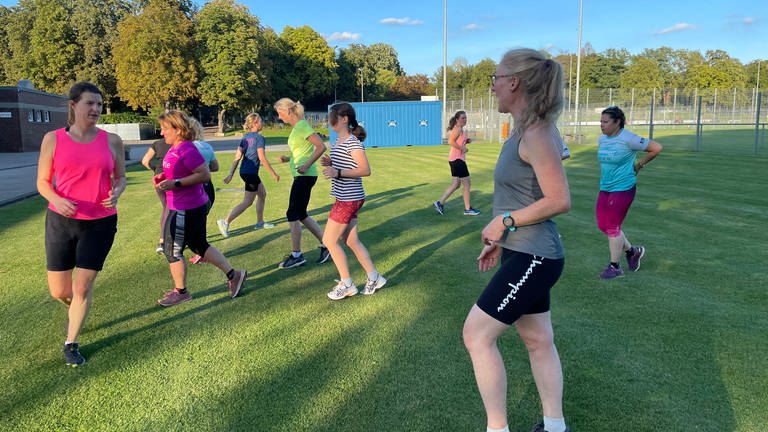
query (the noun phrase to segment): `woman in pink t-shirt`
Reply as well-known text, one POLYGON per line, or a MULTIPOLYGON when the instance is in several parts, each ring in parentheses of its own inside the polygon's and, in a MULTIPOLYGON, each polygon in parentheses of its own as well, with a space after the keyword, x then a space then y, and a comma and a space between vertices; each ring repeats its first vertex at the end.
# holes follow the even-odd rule
POLYGON ((191 294, 187 291, 186 280, 187 265, 182 251, 188 246, 195 254, 202 256, 204 260, 220 269, 227 276, 227 286, 232 299, 239 294, 247 274, 246 270, 235 270, 220 251, 208 243, 206 231, 209 198, 202 184, 210 180, 211 176, 208 164, 193 142, 196 134, 192 119, 182 111, 170 110, 159 116, 158 121, 161 128, 161 133, 170 147, 163 161, 163 172, 153 177, 156 188, 166 192, 169 214, 165 221, 163 247, 175 287, 157 301, 162 306, 171 306, 191 300, 191 294))
POLYGON ((49 203, 46 216, 45 241, 48 283, 51 296, 68 307, 67 335, 64 347, 65 364, 75 367, 87 362, 79 352, 78 336, 91 307, 93 284, 111 248, 117 228, 117 203, 126 186, 124 152, 120 137, 97 128, 103 104, 103 97, 98 87, 88 82, 78 82, 69 90, 69 126, 47 133, 42 140, 38 165, 37 190, 49 203))
POLYGON ((432 203, 435 209, 440 215, 444 214, 444 206, 446 201, 461 185, 463 188, 464 216, 475 216, 481 213, 470 205, 470 175, 465 161, 468 150, 466 144, 471 142, 463 129, 467 122, 467 116, 465 111, 457 111, 450 120, 447 130, 449 131, 448 143, 450 147, 449 155, 448 159, 452 177, 452 182, 439 200, 432 203))

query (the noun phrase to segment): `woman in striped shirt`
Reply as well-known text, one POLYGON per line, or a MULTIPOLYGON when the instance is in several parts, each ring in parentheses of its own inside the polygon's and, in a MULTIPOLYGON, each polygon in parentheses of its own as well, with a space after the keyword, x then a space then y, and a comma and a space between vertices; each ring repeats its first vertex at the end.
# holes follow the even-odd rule
POLYGON ((348 103, 340 103, 333 106, 330 113, 330 125, 339 136, 330 153, 330 157, 326 155, 321 158, 325 178, 332 180, 331 194, 336 200, 331 210, 323 237, 323 243, 330 253, 339 273, 340 279, 334 289, 327 294, 330 299, 337 300, 357 294, 358 290, 351 278, 346 255, 338 240, 342 237, 367 273, 367 279, 363 293, 367 295, 373 294, 388 282, 377 270, 371 259, 368 251, 358 237, 358 221, 357 214, 366 199, 361 177, 369 176, 371 171, 362 142, 367 137, 364 128, 357 122, 354 108, 348 103))

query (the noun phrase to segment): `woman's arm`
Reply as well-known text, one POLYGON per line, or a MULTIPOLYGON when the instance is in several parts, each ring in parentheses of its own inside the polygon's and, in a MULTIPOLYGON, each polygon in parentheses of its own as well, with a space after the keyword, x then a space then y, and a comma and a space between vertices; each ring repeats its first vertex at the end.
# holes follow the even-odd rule
POLYGON ((371 172, 368 160, 364 150, 356 149, 349 152, 358 167, 352 169, 340 169, 330 166, 326 166, 323 170, 323 175, 327 178, 340 178, 338 177, 352 178, 369 176, 371 172))
POLYGON ((59 196, 55 191, 52 184, 52 176, 53 156, 56 144, 56 137, 55 132, 47 132, 44 137, 41 146, 38 164, 38 170, 36 183, 38 192, 43 197, 56 208, 58 212, 64 216, 69 217, 73 215, 76 211, 76 203, 59 196))
POLYGON ((634 168, 636 174, 639 170, 645 167, 645 165, 657 157, 662 150, 662 146, 655 141, 651 140, 645 150, 646 154, 641 160, 635 163, 634 168))
POLYGON ((268 170, 275 180, 278 183, 280 178, 271 165, 266 157, 265 150, 264 148, 257 148, 257 154, 261 164, 264 168, 268 170))
POLYGON ((122 139, 118 135, 111 133, 108 134, 109 145, 113 155, 115 167, 112 180, 112 189, 111 189, 108 197, 102 201, 102 205, 107 208, 112 208, 116 207, 119 198, 126 188, 126 179, 125 156, 122 139))
POLYGON ((225 184, 229 184, 236 170, 239 163, 243 156, 242 148, 239 145, 236 150, 235 157, 233 161, 232 165, 228 174, 223 181, 225 184))
POLYGON ((149 147, 146 152, 141 161, 141 164, 147 168, 149 170, 154 172, 155 168, 152 164, 151 162, 155 155, 155 150, 151 147, 149 147))
POLYGON ((448 138, 448 143, 450 146, 463 151, 464 147, 458 144, 458 138, 461 134, 461 127, 459 126, 455 126, 451 131, 448 138))
POLYGON ((322 140, 317 133, 314 133, 308 137, 308 141, 310 141, 314 146, 314 151, 312 156, 303 166, 297 167, 297 171, 301 174, 305 173, 313 163, 322 156, 326 149, 324 144, 322 140))
MULTIPOLYGON (((510 216, 514 219, 516 227, 539 223, 560 214, 568 212, 571 206, 569 187, 562 164, 559 143, 554 143, 546 125, 535 125, 528 128, 522 138, 519 150, 520 158, 532 166, 543 195, 540 199, 526 207, 510 212, 510 216)), ((483 231, 483 242, 498 241, 506 229, 502 222, 503 216, 499 215, 494 218, 483 231)))
POLYGON ((166 179, 158 183, 156 187, 162 190, 170 190, 176 187, 174 182, 179 181, 180 183, 180 187, 190 186, 195 184, 208 182, 211 178, 211 174, 207 163, 203 163, 197 167, 196 167, 190 175, 181 178, 171 179, 166 179))

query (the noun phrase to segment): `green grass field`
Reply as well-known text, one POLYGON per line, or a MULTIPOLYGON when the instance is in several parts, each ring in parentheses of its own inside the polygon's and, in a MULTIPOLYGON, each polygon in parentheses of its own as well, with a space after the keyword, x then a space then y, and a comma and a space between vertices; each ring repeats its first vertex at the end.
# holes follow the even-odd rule
MULTIPOLYGON (((276 265, 289 251, 288 225, 283 218, 290 181, 287 165, 275 164, 283 178, 277 185, 266 175, 267 219, 279 224, 272 230, 252 232, 255 216, 251 211, 233 222, 228 240, 219 236, 214 223, 242 198, 240 191, 220 191, 208 222, 210 242, 250 273, 241 298, 229 299, 222 274, 208 265, 191 267, 188 282, 194 301, 163 310, 155 302, 162 290, 172 288, 167 263, 153 252, 158 233, 159 206, 147 171, 134 166, 128 172, 128 188, 121 200, 117 239, 95 289, 93 308, 80 340, 88 364, 76 369, 65 367, 62 358, 64 308, 47 295, 43 240, 45 200, 35 197, 0 209, 0 243, 8 247, 0 266, 0 282, 4 295, 0 305, 0 342, 7 349, 0 371, 3 393, 0 403, 0 430, 130 431, 483 431, 484 413, 461 336, 464 317, 492 274, 479 274, 474 261, 481 247, 480 232, 489 219, 493 170, 499 144, 472 144, 468 158, 473 183, 472 204, 484 213, 478 217, 464 217, 458 194, 447 203, 445 216, 436 215, 431 205, 449 183, 445 146, 368 150, 374 174, 365 180, 368 200, 360 215, 361 236, 389 284, 375 295, 330 302, 325 295, 338 276, 332 263, 315 265, 318 243, 306 231, 303 243, 309 263, 301 269, 279 270, 276 265)), ((597 275, 607 263, 607 241, 595 226, 593 209, 599 174, 594 145, 573 146, 574 156, 566 163, 573 201, 573 211, 557 218, 567 253, 565 273, 552 292, 553 320, 565 376, 564 410, 573 432, 630 431, 764 431, 768 422, 768 336, 766 246, 765 158, 671 151, 664 153, 640 175, 637 198, 624 227, 629 239, 648 247, 641 270, 616 281, 600 281, 597 275)), ((524 347, 512 330, 499 341, 508 369, 510 430, 527 431, 540 417, 540 407, 524 347)), ((309 207, 323 226, 330 208, 329 182, 320 179, 309 207)), ((352 273, 358 285, 364 283, 364 271, 352 261, 352 273)), ((221 153, 222 167, 230 166, 232 153, 221 153)), ((213 182, 226 189, 221 180, 223 173, 216 173, 213 182)), ((674 136, 661 142, 673 150, 674 136)))

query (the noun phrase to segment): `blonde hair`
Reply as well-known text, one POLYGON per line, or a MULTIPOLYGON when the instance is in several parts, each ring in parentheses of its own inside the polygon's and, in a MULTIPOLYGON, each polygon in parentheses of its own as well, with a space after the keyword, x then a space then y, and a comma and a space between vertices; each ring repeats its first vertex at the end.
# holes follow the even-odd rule
POLYGON ((158 117, 158 122, 169 126, 180 131, 181 138, 186 141, 191 141, 195 139, 196 133, 192 118, 182 111, 178 110, 168 110, 158 117))
POLYGON ((245 132, 249 132, 253 127, 257 122, 260 126, 258 130, 261 130, 263 127, 263 123, 261 118, 259 114, 255 113, 251 113, 246 116, 245 121, 243 128, 245 132))
POLYGON ((515 119, 517 126, 522 130, 533 124, 540 122, 555 124, 563 108, 563 75, 561 65, 555 61, 547 58, 538 51, 526 48, 509 50, 503 57, 500 64, 505 74, 509 74, 519 78, 521 90, 526 96, 527 104, 519 119, 515 119))
POLYGON ((280 98, 274 105, 274 110, 285 110, 297 116, 297 118, 302 119, 304 118, 304 109, 303 105, 299 102, 295 102, 288 98, 280 98))
POLYGON ((194 140, 201 141, 205 140, 204 139, 204 129, 202 125, 196 118, 192 117, 191 116, 190 121, 191 125, 194 132, 194 140))

